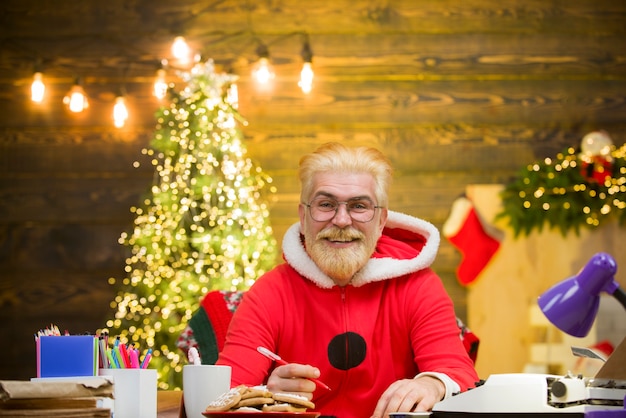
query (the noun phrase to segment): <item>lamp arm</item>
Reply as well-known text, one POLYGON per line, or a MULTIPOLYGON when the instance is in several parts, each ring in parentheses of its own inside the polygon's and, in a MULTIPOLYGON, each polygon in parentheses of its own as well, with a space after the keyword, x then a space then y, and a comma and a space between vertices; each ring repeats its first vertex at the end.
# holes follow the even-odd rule
POLYGON ((626 292, 618 286, 612 294, 622 305, 626 310, 626 292))

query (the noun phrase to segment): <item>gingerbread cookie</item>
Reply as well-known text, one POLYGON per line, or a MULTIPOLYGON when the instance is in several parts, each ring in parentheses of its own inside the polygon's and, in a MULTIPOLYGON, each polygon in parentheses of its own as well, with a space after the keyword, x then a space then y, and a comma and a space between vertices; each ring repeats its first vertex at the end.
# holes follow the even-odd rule
POLYGON ((314 409, 315 405, 305 397, 291 393, 273 393, 267 390, 266 386, 258 386, 248 387, 244 385, 240 385, 221 395, 206 407, 205 412, 225 412, 229 411, 264 412, 304 412, 308 409, 314 409))
POLYGON ((262 411, 265 412, 305 412, 306 408, 302 407, 298 407, 288 403, 273 403, 275 404, 267 405, 263 406, 262 411))
POLYGON ((255 398, 272 398, 272 393, 267 390, 265 386, 257 386, 253 387, 248 387, 242 394, 242 400, 246 399, 255 398))
POLYGON ((291 393, 273 393, 273 399, 278 403, 287 403, 292 405, 296 407, 300 407, 308 409, 315 409, 315 404, 307 399, 306 397, 298 395, 291 393))
POLYGON ((242 399, 238 402, 237 407, 245 407, 243 406, 252 407, 261 407, 264 405, 273 404, 275 400, 271 397, 251 397, 253 398, 242 399))
POLYGON ((240 412, 246 412, 259 413, 263 412, 260 409, 252 407, 241 407, 239 408, 234 409, 231 411, 240 412))
POLYGON ((212 412, 219 411, 217 412, 227 411, 237 406, 241 399, 242 391, 246 389, 245 387, 235 387, 221 395, 209 404, 205 409, 206 412, 212 412))

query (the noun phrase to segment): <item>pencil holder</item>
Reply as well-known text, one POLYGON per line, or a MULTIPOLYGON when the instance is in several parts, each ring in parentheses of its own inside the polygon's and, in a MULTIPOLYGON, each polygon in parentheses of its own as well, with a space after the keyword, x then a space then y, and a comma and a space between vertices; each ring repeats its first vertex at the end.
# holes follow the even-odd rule
POLYGON ((100 376, 110 376, 113 378, 114 391, 114 418, 155 418, 157 415, 157 373, 155 369, 128 368, 130 369, 100 369, 100 376))

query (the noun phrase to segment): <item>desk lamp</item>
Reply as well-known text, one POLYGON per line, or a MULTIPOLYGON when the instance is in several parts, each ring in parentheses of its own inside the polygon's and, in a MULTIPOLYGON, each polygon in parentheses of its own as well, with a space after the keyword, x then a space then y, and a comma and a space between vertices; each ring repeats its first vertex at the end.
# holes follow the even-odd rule
POLYGON ((626 308, 626 294, 614 278, 617 268, 614 258, 606 253, 596 253, 587 263, 578 274, 556 284, 541 295, 538 300, 539 307, 547 318, 557 327, 568 334, 577 337, 583 337, 587 335, 592 326, 598 311, 601 291, 611 294, 626 308))

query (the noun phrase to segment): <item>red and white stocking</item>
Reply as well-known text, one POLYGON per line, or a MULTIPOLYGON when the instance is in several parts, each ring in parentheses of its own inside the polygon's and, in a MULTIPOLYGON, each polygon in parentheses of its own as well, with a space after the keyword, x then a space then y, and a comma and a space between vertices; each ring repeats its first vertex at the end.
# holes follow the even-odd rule
POLYGON ((500 247, 500 241, 495 237, 489 234, 473 204, 467 197, 461 197, 453 203, 450 215, 443 226, 443 234, 462 254, 462 260, 457 270, 457 276, 460 283, 466 285, 472 283, 482 271, 500 247))

